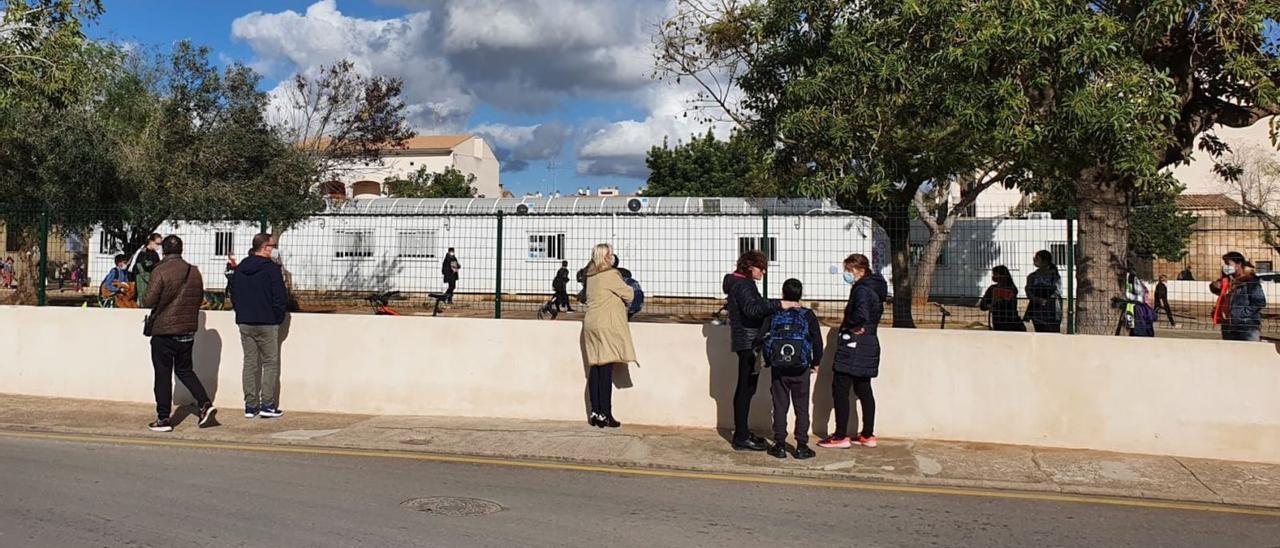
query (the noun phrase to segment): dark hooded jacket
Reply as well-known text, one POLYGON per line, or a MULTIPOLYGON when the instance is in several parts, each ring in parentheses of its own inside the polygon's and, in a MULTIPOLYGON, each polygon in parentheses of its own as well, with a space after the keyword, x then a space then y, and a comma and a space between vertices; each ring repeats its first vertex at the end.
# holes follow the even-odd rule
POLYGON ((731 350, 735 352, 752 349, 754 340, 766 317, 781 309, 780 302, 765 299, 759 292, 754 280, 748 276, 734 272, 724 276, 722 287, 727 297, 727 307, 731 331, 731 350))
POLYGON ((253 254, 241 261, 234 272, 234 290, 233 305, 236 315, 236 323, 244 325, 279 325, 284 321, 287 304, 287 295, 281 267, 271 260, 253 254))
POLYGON ((888 284, 879 273, 871 273, 856 281, 853 285, 837 337, 837 347, 833 365, 834 370, 841 373, 863 377, 877 377, 880 359, 880 346, 878 338, 878 326, 884 310, 884 304, 888 295, 888 284))

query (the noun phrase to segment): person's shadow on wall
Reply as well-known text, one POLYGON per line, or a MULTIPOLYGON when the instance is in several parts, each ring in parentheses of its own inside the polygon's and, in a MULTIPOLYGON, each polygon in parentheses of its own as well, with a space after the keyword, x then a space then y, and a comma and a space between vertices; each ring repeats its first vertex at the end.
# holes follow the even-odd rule
MULTIPOLYGON (((736 390, 738 375, 738 355, 731 351, 730 326, 703 325, 703 331, 707 359, 710 370, 709 394, 716 401, 717 415, 716 421, 718 434, 726 441, 732 443, 734 424, 733 397, 736 390)), ((755 435, 772 438, 771 397, 760 397, 761 391, 768 395, 771 378, 767 368, 760 363, 761 371, 757 388, 751 402, 749 414, 750 419, 749 426, 755 435)))
POLYGON ((281 403, 283 396, 283 391, 285 384, 285 375, 287 370, 284 366, 284 344, 288 337, 290 332, 293 314, 290 312, 286 311, 283 321, 279 327, 278 334, 277 354, 280 362, 280 377, 277 385, 276 404, 283 407, 281 403))
MULTIPOLYGON (((223 344, 221 335, 215 330, 208 328, 208 311, 199 311, 198 326, 192 353, 193 369, 212 401, 217 402, 218 382, 223 344)), ((196 402, 184 385, 175 376, 174 381, 174 395, 173 400, 175 407, 173 418, 175 424, 179 424, 190 414, 192 408, 196 402)))
MULTIPOLYGON (((838 329, 831 329, 825 342, 824 353, 820 368, 811 391, 811 431, 817 438, 825 438, 831 433, 834 410, 834 402, 832 394, 833 369, 834 357, 838 348, 838 329)), ((856 408, 851 414, 851 425, 856 424, 858 420, 856 408)))

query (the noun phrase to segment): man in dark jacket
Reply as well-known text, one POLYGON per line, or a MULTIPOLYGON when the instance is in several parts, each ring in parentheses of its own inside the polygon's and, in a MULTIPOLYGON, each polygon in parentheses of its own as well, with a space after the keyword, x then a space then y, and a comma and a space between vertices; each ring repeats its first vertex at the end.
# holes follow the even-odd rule
POLYGON ((754 340, 766 317, 783 308, 779 302, 763 299, 756 285, 756 281, 762 279, 768 267, 768 259, 760 251, 749 251, 739 258, 735 271, 725 276, 722 287, 727 296, 727 302, 731 331, 731 350, 738 355, 738 376, 733 400, 734 426, 732 445, 735 450, 765 451, 769 447, 763 438, 752 435, 749 429, 749 417, 750 403, 757 390, 759 374, 756 370, 756 356, 753 348, 754 340))
POLYGON ((216 409, 193 369, 192 355, 195 333, 198 329, 199 309, 203 300, 203 281, 200 271, 182 259, 183 243, 177 235, 170 235, 160 243, 165 258, 152 269, 152 278, 143 306, 151 309, 152 322, 151 337, 151 352, 155 375, 154 391, 157 407, 157 420, 147 426, 153 431, 168 432, 174 430, 170 418, 172 403, 172 378, 175 374, 198 403, 198 427, 213 426, 216 409))
POLYGON ((235 269, 234 278, 235 295, 233 303, 244 355, 242 379, 245 405, 245 417, 275 418, 283 414, 278 405, 280 366, 280 353, 279 328, 286 316, 287 293, 281 268, 272 259, 276 244, 271 235, 263 233, 254 236, 250 253, 235 269))
POLYGON ((442 272, 443 280, 447 287, 443 301, 448 304, 452 304, 452 300, 459 276, 460 265, 455 255, 455 249, 450 247, 442 264, 442 272))

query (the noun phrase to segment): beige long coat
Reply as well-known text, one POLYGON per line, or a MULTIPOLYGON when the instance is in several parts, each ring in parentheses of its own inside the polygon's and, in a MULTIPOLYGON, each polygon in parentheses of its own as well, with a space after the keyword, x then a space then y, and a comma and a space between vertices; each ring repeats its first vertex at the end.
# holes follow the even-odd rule
POLYGON ((611 269, 589 276, 587 286, 587 310, 583 320, 582 341, 587 363, 592 366, 635 362, 636 358, 627 318, 627 307, 634 297, 633 289, 625 283, 616 269, 611 269))

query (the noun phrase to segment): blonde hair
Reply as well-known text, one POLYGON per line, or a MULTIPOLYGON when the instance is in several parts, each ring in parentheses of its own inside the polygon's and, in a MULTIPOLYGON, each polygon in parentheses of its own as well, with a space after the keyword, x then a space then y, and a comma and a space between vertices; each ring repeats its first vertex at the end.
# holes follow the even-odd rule
POLYGON ((610 244, 604 243, 599 243, 594 248, 592 258, 587 268, 586 275, 591 276, 609 270, 613 268, 613 250, 610 244))

